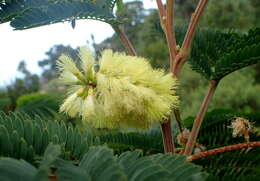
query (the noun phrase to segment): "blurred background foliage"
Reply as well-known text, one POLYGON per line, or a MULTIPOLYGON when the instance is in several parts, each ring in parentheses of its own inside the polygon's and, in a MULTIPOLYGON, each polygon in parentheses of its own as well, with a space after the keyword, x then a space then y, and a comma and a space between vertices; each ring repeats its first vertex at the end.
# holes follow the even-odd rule
MULTIPOLYGON (((42 60, 38 60, 38 64, 42 69, 41 75, 33 74, 28 70, 24 61, 21 61, 18 67, 18 71, 23 75, 21 78, 16 78, 8 85, 0 90, 0 109, 6 112, 23 109, 27 106, 21 106, 21 101, 26 97, 28 105, 35 102, 48 105, 50 100, 48 96, 54 97, 57 102, 65 96, 64 87, 60 86, 57 81, 56 61, 62 53, 68 54, 76 61, 78 61, 77 52, 78 48, 73 48, 69 46, 59 45, 55 45, 46 52, 46 58, 42 60), (32 93, 41 93, 39 94, 30 94, 32 93), (38 100, 36 101, 34 95, 38 100)), ((141 1, 126 2, 124 6, 124 11, 117 12, 118 16, 123 17, 125 21, 124 28, 129 38, 134 45, 139 55, 149 59, 153 67, 158 68, 169 69, 168 53, 167 45, 160 25, 157 11, 153 9, 144 9, 143 5, 141 1)), ((231 108, 247 112, 256 111, 260 109, 260 97, 259 93, 260 89, 260 65, 255 65, 236 72, 226 77, 221 83, 210 105, 210 109, 215 108, 231 108)), ((232 0, 228 1, 220 0, 211 0, 208 4, 205 12, 200 23, 200 28, 207 28, 224 30, 231 29, 242 33, 247 31, 251 28, 259 27, 260 23, 258 15, 260 10, 260 2, 256 0, 242 1, 244 0, 232 0)), ((181 108, 183 118, 194 115, 198 110, 208 87, 207 81, 202 78, 199 74, 191 70, 189 64, 186 64, 181 75, 179 93, 182 101, 181 108)), ((176 0, 176 14, 175 24, 177 37, 183 35, 191 14, 194 10, 198 1, 176 0)), ((117 51, 124 51, 122 44, 117 36, 113 35, 112 37, 106 39, 100 43, 96 43, 93 35, 92 42, 86 42, 93 47, 98 56, 103 49, 110 48, 117 51)), ((58 108, 56 107, 52 110, 58 112, 58 108)), ((182 43, 179 37, 177 44, 182 43)))

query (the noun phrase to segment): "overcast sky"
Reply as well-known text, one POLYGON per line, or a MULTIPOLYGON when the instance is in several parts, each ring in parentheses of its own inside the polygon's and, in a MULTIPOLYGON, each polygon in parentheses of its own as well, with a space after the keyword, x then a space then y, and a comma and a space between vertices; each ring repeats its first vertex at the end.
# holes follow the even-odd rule
MULTIPOLYGON (((81 20, 76 22, 76 26, 74 30, 69 23, 61 23, 50 25, 40 27, 26 30, 21 30, 13 31, 12 27, 8 23, 0 24, 0 82, 0 86, 6 85, 17 76, 19 76, 17 69, 18 64, 21 60, 25 60, 28 68, 32 72, 39 73, 40 69, 38 66, 37 61, 45 58, 45 53, 54 45, 58 44, 69 45, 74 48, 78 46, 86 45, 87 40, 91 41, 91 34, 93 34, 95 38, 96 43, 100 42, 114 33, 113 29, 108 24, 97 21, 91 20, 81 20)), ((144 6, 146 8, 156 8, 155 0, 143 0, 144 6)))

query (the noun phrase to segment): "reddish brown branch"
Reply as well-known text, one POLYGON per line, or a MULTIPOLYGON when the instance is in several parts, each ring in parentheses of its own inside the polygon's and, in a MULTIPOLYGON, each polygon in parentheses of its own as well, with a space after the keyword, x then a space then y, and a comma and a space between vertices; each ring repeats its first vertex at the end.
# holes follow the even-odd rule
POLYGON ((157 3, 159 16, 161 25, 163 29, 165 28, 165 24, 166 12, 161 0, 156 0, 157 3))
POLYGON ((176 42, 173 23, 174 11, 174 0, 167 0, 166 12, 166 16, 165 31, 167 41, 170 57, 170 64, 171 72, 173 67, 173 62, 175 58, 177 53, 176 46, 176 42))
POLYGON ((166 21, 169 26, 169 28, 172 28, 173 26, 174 10, 174 0, 167 0, 166 9, 166 21))
POLYGON ((175 151, 175 149, 172 138, 172 132, 170 119, 169 118, 166 122, 161 124, 162 134, 164 146, 164 149, 166 153, 174 153, 175 151))
POLYGON ((55 175, 50 175, 48 176, 50 181, 57 181, 57 176, 55 175))
POLYGON ((239 144, 231 145, 207 151, 192 155, 187 158, 187 161, 193 161, 198 159, 203 158, 214 155, 225 152, 237 150, 244 149, 242 148, 256 147, 260 146, 260 141, 258 141, 256 142, 243 143, 239 144))
POLYGON ((203 12, 203 11, 205 8, 208 1, 209 0, 200 0, 198 4, 194 13, 192 14, 190 23, 187 31, 182 45, 182 49, 186 51, 187 50, 190 48, 191 44, 192 41, 195 34, 196 27, 203 12))
POLYGON ((123 28, 121 28, 118 26, 112 26, 116 33, 117 33, 126 49, 128 50, 129 54, 133 56, 137 56, 137 54, 132 44, 129 40, 128 38, 122 29, 123 28))
POLYGON ((173 26, 173 21, 174 11, 173 13, 174 5, 174 0, 167 0, 167 2, 166 11, 165 9, 161 1, 162 0, 157 0, 158 12, 159 12, 160 22, 165 34, 168 46, 168 48, 170 56, 170 62, 171 72, 172 70, 173 62, 177 53, 176 48, 176 43, 173 26))
POLYGON ((181 123, 182 122, 181 119, 180 114, 180 110, 178 109, 174 109, 173 111, 175 116, 178 128, 181 133, 183 130, 181 123))
POLYGON ((183 66, 186 60, 189 55, 192 41, 194 38, 196 28, 198 24, 200 18, 205 8, 208 1, 209 0, 200 0, 196 8, 194 13, 192 14, 191 19, 189 24, 188 29, 185 35, 184 41, 183 41, 181 49, 179 53, 177 54, 173 63, 173 67, 172 72, 178 77, 183 66))
POLYGON ((173 63, 172 72, 174 76, 175 74, 176 79, 177 77, 178 79, 181 71, 181 67, 182 68, 185 62, 186 57, 184 55, 180 53, 178 53, 175 58, 174 62, 173 63))
POLYGON ((207 110, 209 104, 212 97, 213 96, 218 84, 218 81, 211 80, 211 85, 205 98, 204 99, 204 100, 197 115, 193 124, 193 127, 187 143, 185 148, 184 155, 188 156, 191 155, 193 149, 196 142, 197 137, 202 123, 202 121, 207 110))
MULTIPOLYGON (((175 37, 173 33, 173 10, 174 0, 167 0, 167 2, 166 11, 163 5, 161 0, 156 0, 157 3, 160 20, 161 25, 166 37, 169 51, 170 57, 171 72, 172 70, 172 64, 176 55, 176 44, 175 37)), ((162 132, 163 139, 165 152, 172 152, 172 154, 175 150, 174 143, 172 137, 171 123, 170 118, 167 121, 167 122, 161 124, 162 132)))

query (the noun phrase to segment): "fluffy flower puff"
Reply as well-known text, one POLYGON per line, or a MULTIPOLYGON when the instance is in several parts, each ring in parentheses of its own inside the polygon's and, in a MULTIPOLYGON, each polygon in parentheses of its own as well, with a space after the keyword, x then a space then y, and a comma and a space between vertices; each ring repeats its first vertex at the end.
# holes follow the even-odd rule
POLYGON ((244 135, 245 138, 248 139, 249 139, 249 132, 253 132, 253 128, 252 123, 248 122, 250 121, 242 117, 237 117, 236 119, 231 122, 231 126, 228 126, 233 129, 233 137, 235 137, 239 136, 244 135))
POLYGON ((82 47, 79 52, 79 56, 81 60, 80 70, 69 56, 63 55, 59 58, 58 67, 60 74, 59 78, 62 83, 70 86, 69 95, 61 106, 60 111, 64 112, 73 117, 79 116, 83 118, 83 123, 90 124, 97 128, 138 128, 145 129, 156 123, 162 122, 170 113, 172 108, 177 107, 179 102, 175 92, 176 86, 176 81, 171 74, 166 74, 161 70, 157 70, 153 69, 146 59, 141 57, 128 56, 122 53, 114 53, 110 50, 105 50, 99 60, 99 70, 95 72, 95 62, 94 57, 91 51, 85 47, 82 47))
POLYGON ((183 128, 185 129, 180 133, 177 135, 177 141, 179 145, 185 146, 188 140, 190 135, 190 132, 187 128, 183 128))

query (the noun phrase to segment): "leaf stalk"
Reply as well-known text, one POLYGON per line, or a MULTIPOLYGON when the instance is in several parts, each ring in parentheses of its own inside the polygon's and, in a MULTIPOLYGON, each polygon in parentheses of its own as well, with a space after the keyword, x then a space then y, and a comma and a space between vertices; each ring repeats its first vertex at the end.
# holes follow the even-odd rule
POLYGON ((116 26, 112 26, 114 30, 118 35, 124 46, 126 48, 130 55, 135 56, 137 56, 136 50, 134 48, 132 44, 123 30, 122 27, 116 26))
POLYGON ((222 153, 230 151, 238 150, 252 147, 259 147, 260 145, 260 141, 256 141, 258 142, 253 142, 243 143, 232 145, 222 147, 207 151, 199 153, 192 155, 187 158, 187 161, 193 161, 199 159, 204 158, 221 153, 222 153))
POLYGON ((208 108, 210 102, 214 94, 218 84, 218 81, 212 80, 210 82, 210 87, 206 95, 198 113, 194 121, 192 130, 185 148, 184 155, 188 156, 191 155, 193 149, 196 142, 197 137, 202 123, 203 119, 208 108))

